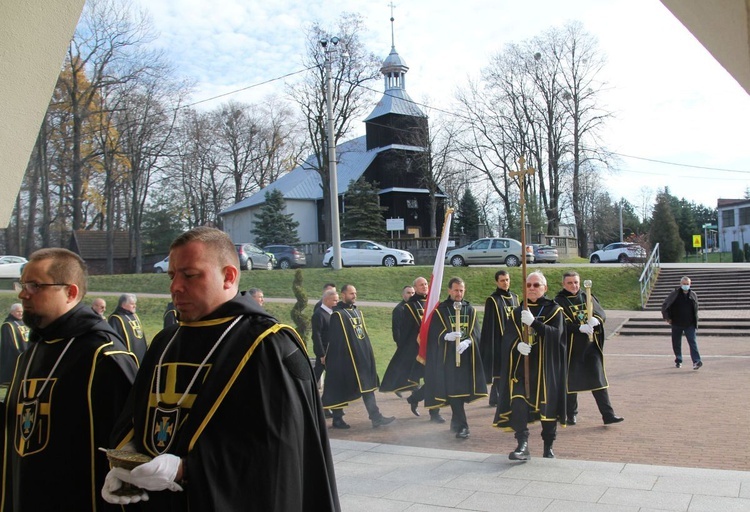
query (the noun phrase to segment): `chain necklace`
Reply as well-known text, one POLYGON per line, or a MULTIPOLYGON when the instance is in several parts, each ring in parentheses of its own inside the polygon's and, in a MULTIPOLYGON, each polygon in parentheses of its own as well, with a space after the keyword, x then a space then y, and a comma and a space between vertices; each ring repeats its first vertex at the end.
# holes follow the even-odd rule
POLYGON ((364 339, 365 335, 362 318, 357 310, 352 308, 351 311, 355 311, 353 316, 350 312, 350 309, 342 308, 342 309, 348 316, 356 337, 361 340, 364 339), (356 317, 357 321, 354 320, 356 317))
POLYGON ((165 453, 171 445, 175 437, 176 430, 179 425, 181 413, 181 404, 188 395, 202 369, 230 331, 243 317, 239 315, 224 331, 204 358, 196 370, 187 387, 175 404, 169 404, 162 402, 160 390, 161 388, 161 372, 165 355, 176 338, 182 327, 182 323, 178 328, 172 337, 168 342, 159 358, 156 375, 156 390, 155 390, 157 405, 153 418, 152 432, 169 428, 169 426, 164 424, 158 424, 160 416, 162 422, 167 421, 171 424, 172 433, 169 437, 168 442, 164 443, 161 448, 154 446, 155 450, 159 453, 165 453))
POLYGON ((73 336, 68 342, 58 357, 35 397, 29 397, 28 390, 28 380, 29 370, 39 345, 42 341, 35 343, 25 369, 22 384, 22 394, 21 403, 24 413, 23 417, 22 436, 27 441, 31 436, 37 424, 36 419, 38 418, 39 404, 39 400, 47 386, 63 357, 75 339, 73 336))

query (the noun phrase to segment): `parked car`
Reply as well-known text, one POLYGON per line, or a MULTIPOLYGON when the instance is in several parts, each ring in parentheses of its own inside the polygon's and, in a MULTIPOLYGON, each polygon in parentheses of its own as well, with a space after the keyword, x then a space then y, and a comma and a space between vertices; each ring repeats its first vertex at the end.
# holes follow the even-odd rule
MULTIPOLYGON (((414 265, 414 258, 412 254, 406 251, 390 248, 368 240, 341 241, 341 254, 342 266, 381 266, 392 267, 402 265, 414 265)), ((330 266, 333 258, 333 248, 329 247, 323 257, 323 266, 330 266)))
POLYGON ((559 259, 558 251, 556 247, 550 245, 542 244, 532 244, 536 264, 537 263, 556 263, 559 259))
POLYGON ((21 277, 22 270, 27 261, 25 257, 7 255, 5 256, 0 256, 0 278, 10 278, 17 279, 21 277))
MULTIPOLYGON (((482 238, 466 246, 451 250, 446 253, 445 263, 455 266, 464 266, 484 264, 505 264, 510 267, 519 266, 523 252, 521 243, 515 239, 505 238, 482 238)), ((533 248, 527 244, 525 253, 527 263, 534 263, 533 248)))
POLYGON ((251 243, 242 243, 240 244, 235 244, 239 258, 241 270, 250 270, 257 268, 271 270, 276 266, 276 259, 272 253, 266 252, 257 246, 251 243))
POLYGON ((590 256, 590 263, 611 262, 618 262, 623 263, 631 261, 644 261, 646 257, 646 251, 638 244, 627 242, 618 242, 610 244, 599 250, 593 252, 590 256))
POLYGON ((297 268, 306 266, 306 255, 295 247, 288 245, 268 245, 263 248, 264 251, 274 254, 277 264, 277 268, 282 269, 297 268))
POLYGON ((154 272, 157 273, 163 273, 167 272, 168 269, 169 255, 162 260, 154 264, 154 272))

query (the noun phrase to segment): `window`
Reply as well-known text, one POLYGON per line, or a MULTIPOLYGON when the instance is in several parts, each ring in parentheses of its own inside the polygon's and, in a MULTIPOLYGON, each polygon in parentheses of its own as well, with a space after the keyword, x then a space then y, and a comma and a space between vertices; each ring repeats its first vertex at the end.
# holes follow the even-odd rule
POLYGON ((418 209, 418 203, 416 199, 412 198, 413 199, 407 199, 406 202, 407 208, 412 209, 418 209))
POLYGON ((732 209, 728 210, 722 210, 722 221, 723 227, 730 227, 735 226, 735 211, 732 209))
POLYGON ((750 224, 750 207, 739 208, 739 224, 742 225, 746 225, 750 224))
POLYGON ((495 249, 505 249, 509 247, 509 244, 507 240, 494 240, 492 244, 492 248, 495 249))
POLYGON ((490 240, 482 240, 475 242, 471 247, 472 250, 485 250, 489 248, 490 246, 490 240))

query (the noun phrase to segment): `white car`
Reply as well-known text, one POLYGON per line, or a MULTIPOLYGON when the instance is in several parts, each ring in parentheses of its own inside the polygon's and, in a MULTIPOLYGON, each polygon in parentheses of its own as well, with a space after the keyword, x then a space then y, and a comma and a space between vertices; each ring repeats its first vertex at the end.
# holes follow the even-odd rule
POLYGON ((154 272, 157 273, 163 273, 167 272, 168 268, 169 256, 167 256, 167 257, 160 261, 154 264, 154 272))
POLYGON ((0 256, 0 278, 12 278, 17 279, 21 277, 22 270, 28 259, 18 256, 0 256))
POLYGON ((593 252, 590 256, 590 263, 611 262, 615 262, 626 263, 632 261, 644 261, 646 257, 646 251, 639 245, 628 242, 618 242, 607 245, 603 249, 593 252))
MULTIPOLYGON (((381 266, 391 267, 403 265, 414 265, 414 258, 412 254, 406 251, 390 248, 374 242, 366 240, 341 241, 341 254, 342 266, 381 266)), ((323 257, 323 265, 327 267, 331 265, 331 261, 333 258, 333 248, 329 247, 323 257)))

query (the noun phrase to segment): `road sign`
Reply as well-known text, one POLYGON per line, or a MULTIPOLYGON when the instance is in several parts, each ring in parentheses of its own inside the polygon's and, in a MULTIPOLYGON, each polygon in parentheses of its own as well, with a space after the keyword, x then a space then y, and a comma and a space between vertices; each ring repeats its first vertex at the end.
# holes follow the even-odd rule
POLYGON ((700 235, 692 235, 693 245, 691 245, 695 248, 699 248, 702 247, 702 236, 700 235))

